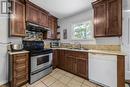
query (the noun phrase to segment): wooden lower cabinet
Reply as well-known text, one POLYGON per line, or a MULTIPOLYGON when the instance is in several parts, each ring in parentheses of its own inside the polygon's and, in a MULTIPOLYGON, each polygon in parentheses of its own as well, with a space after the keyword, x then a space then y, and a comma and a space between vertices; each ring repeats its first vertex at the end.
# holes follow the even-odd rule
POLYGON ((74 74, 82 77, 87 79, 88 77, 88 53, 87 52, 83 52, 71 51, 63 50, 59 50, 58 53, 59 54, 58 57, 58 68, 60 68, 74 74))
POLYGON ((58 59, 59 63, 58 61, 58 67, 65 70, 66 68, 66 61, 65 54, 65 50, 59 50, 58 59))
POLYGON ((28 60, 29 56, 28 58, 28 53, 20 53, 22 54, 18 54, 10 55, 9 60, 9 67, 10 65, 9 72, 9 76, 11 80, 10 81, 10 87, 19 87, 24 84, 28 81, 28 60))
POLYGON ((53 50, 53 59, 52 63, 54 70, 58 65, 58 50, 53 50))
POLYGON ((86 78, 88 77, 88 68, 87 70, 88 66, 88 61, 87 63, 88 59, 77 59, 77 73, 78 75, 83 77, 86 78))
POLYGON ((67 56, 66 59, 66 70, 74 74, 78 73, 77 72, 77 66, 75 57, 67 56))

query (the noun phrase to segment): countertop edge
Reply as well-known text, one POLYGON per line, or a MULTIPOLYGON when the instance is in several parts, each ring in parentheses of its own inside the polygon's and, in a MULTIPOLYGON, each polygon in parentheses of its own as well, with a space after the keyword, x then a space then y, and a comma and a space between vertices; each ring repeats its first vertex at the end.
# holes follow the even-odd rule
POLYGON ((61 50, 65 50, 76 51, 84 52, 93 53, 102 54, 115 55, 120 55, 125 56, 126 54, 122 52, 118 51, 111 51, 97 50, 80 50, 76 49, 62 48, 50 48, 54 50, 56 49, 59 50, 57 49, 61 50))
POLYGON ((12 52, 8 52, 9 55, 19 54, 24 53, 29 53, 29 51, 25 51, 24 49, 24 51, 12 52))

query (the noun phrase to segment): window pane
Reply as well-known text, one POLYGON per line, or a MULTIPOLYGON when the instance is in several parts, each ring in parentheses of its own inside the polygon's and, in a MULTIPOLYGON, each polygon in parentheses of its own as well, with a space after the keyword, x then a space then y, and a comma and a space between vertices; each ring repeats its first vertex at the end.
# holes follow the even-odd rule
POLYGON ((92 38, 92 33, 91 22, 90 21, 88 22, 79 24, 75 24, 73 27, 73 32, 74 30, 73 37, 75 39, 88 39, 92 38))

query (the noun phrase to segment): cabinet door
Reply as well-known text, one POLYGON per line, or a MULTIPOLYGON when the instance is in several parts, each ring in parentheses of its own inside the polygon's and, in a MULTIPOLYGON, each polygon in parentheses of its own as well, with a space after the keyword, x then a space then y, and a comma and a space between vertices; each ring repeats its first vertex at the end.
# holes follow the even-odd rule
POLYGON ((121 13, 122 8, 121 4, 122 4, 121 0, 107 0, 107 4, 108 18, 108 25, 107 32, 107 36, 121 36, 122 32, 122 11, 121 13))
POLYGON ((71 56, 67 56, 66 58, 67 64, 66 62, 67 68, 66 66, 67 71, 72 72, 70 73, 76 74, 77 73, 77 69, 76 58, 71 56))
POLYGON ((51 39, 56 39, 57 37, 57 19, 53 17, 49 17, 49 24, 50 32, 52 33, 48 33, 51 35, 49 35, 51 39))
POLYGON ((15 8, 13 8, 13 10, 14 14, 11 15, 10 22, 10 36, 16 36, 20 37, 25 36, 25 28, 26 30, 25 23, 25 5, 22 3, 18 1, 15 1, 15 8))
POLYGON ((94 12, 94 36, 96 37, 100 37, 105 36, 106 28, 106 26, 107 22, 106 24, 107 18, 107 13, 106 9, 107 11, 106 6, 106 1, 101 1, 103 2, 99 2, 95 4, 93 4, 94 12))
POLYGON ((56 68, 58 65, 58 50, 53 50, 53 60, 52 65, 53 63, 53 68, 56 68))
POLYGON ((58 61, 59 59, 59 65, 58 63, 59 68, 64 69, 65 69, 65 56, 64 52, 66 52, 64 50, 60 50, 59 52, 59 56, 58 61))
POLYGON ((40 11, 35 7, 34 7, 29 4, 27 4, 26 7, 26 21, 33 22, 31 23, 39 24, 39 20, 40 14, 39 16, 40 11))
POLYGON ((77 74, 82 77, 87 78, 88 78, 88 60, 86 59, 77 59, 77 74))
POLYGON ((40 25, 44 27, 48 27, 49 26, 48 23, 49 25, 48 20, 48 14, 42 11, 40 13, 40 25))

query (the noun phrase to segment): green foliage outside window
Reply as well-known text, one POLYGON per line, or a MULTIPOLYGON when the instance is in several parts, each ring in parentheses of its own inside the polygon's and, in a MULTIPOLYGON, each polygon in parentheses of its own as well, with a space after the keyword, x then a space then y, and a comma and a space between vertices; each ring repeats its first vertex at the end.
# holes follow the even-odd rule
POLYGON ((73 39, 91 39, 92 37, 92 25, 91 21, 89 21, 87 22, 78 24, 74 24, 73 27, 73 39))

